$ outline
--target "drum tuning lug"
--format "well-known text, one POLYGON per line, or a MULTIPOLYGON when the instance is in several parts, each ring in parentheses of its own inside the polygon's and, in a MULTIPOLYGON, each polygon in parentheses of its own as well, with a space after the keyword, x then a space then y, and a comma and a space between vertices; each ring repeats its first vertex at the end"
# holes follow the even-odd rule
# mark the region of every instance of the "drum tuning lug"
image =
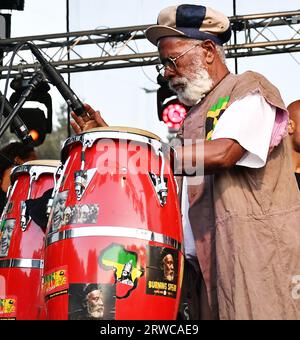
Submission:
POLYGON ((51 209, 53 205, 54 200, 52 197, 48 200, 46 212, 47 217, 49 217, 51 212, 51 209))
POLYGON ((96 168, 92 169, 86 170, 81 170, 77 171, 74 173, 75 181, 75 191, 77 199, 77 200, 81 200, 81 199, 83 195, 94 175, 96 171, 96 168))
POLYGON ((26 205, 25 201, 23 201, 21 202, 21 206, 20 223, 21 229, 23 232, 26 231, 28 224, 30 221, 30 217, 27 215, 26 210, 26 205))
POLYGON ((80 170, 76 172, 75 171, 74 177, 75 175, 75 191, 77 199, 78 200, 80 200, 81 199, 86 187, 87 175, 86 171, 84 170, 80 170))
POLYGON ((167 182, 167 178, 163 178, 163 181, 160 176, 157 175, 150 172, 149 173, 150 178, 155 190, 158 199, 161 206, 163 206, 166 204, 167 200, 168 193, 167 182))
POLYGON ((159 195, 160 204, 163 206, 165 205, 167 201, 168 191, 167 187, 166 187, 165 183, 161 183, 160 188, 158 193, 159 195))

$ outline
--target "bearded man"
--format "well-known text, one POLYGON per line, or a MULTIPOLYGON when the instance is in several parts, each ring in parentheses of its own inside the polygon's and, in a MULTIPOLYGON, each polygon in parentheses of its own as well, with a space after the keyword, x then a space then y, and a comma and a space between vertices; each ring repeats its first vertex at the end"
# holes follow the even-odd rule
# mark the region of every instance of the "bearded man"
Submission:
POLYGON ((292 146, 292 155, 294 166, 295 175, 296 177, 299 189, 300 189, 300 100, 296 100, 288 105, 287 109, 288 109, 290 117, 288 132, 289 130, 290 139, 292 146))
MULTIPOLYGON (((160 71, 183 103, 192 107, 179 134, 183 140, 193 140, 192 144, 178 150, 177 167, 190 174, 190 170, 182 164, 203 164, 205 177, 204 183, 193 185, 189 183, 183 194, 188 196, 185 222, 192 230, 191 245, 187 257, 195 270, 197 280, 186 280, 193 302, 197 301, 199 306, 192 318, 249 319, 296 319, 300 317, 300 295, 298 291, 300 270, 300 199, 292 166, 289 143, 286 137, 288 121, 288 114, 279 92, 269 81, 260 74, 248 71, 240 75, 232 75, 225 64, 223 44, 229 41, 231 35, 230 22, 225 15, 209 7, 192 5, 181 5, 164 8, 159 14, 157 24, 148 28, 145 34, 149 41, 158 47, 161 63, 160 71), (195 152, 197 145, 202 145, 204 152, 195 152), (198 261, 195 267, 194 257, 198 261)), ((74 115, 73 129, 77 132, 96 126, 106 125, 99 113, 87 107, 90 117, 81 118, 74 115)))

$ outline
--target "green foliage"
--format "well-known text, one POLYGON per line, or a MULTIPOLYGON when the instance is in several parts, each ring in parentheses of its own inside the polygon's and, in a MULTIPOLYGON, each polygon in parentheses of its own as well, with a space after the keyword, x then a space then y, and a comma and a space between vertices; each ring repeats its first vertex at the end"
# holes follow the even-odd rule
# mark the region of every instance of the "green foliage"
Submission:
POLYGON ((5 146, 11 142, 18 141, 19 141, 15 134, 12 133, 11 134, 9 129, 7 129, 4 133, 2 137, 1 136, 0 144, 0 148, 4 147, 5 146))
POLYGON ((51 134, 47 134, 45 140, 43 144, 36 148, 38 159, 60 159, 60 155, 61 149, 63 142, 67 139, 68 135, 67 120, 67 107, 65 104, 61 104, 60 109, 56 114, 58 122, 58 126, 53 127, 53 130, 51 134))

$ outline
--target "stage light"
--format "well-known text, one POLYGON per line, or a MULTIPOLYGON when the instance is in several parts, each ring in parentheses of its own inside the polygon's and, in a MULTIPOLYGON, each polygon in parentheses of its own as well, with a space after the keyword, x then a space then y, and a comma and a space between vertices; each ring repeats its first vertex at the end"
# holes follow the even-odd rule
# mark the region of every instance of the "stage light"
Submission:
POLYGON ((31 129, 29 132, 29 133, 35 143, 36 142, 38 141, 40 136, 38 131, 31 129))
MULTIPOLYGON (((18 115, 23 121, 29 130, 33 140, 33 145, 36 146, 40 145, 44 142, 47 133, 52 133, 52 102, 50 94, 48 92, 50 89, 49 85, 45 82, 40 84, 37 89, 33 92, 27 103, 31 105, 35 102, 38 102, 46 106, 47 111, 46 113, 42 110, 36 107, 32 108, 23 108, 18 111, 18 115)), ((10 87, 16 91, 11 95, 10 100, 11 104, 14 105, 17 103, 23 91, 28 85, 29 79, 24 79, 23 77, 19 77, 11 81, 10 87)), ((11 132, 13 132, 12 127, 11 128, 11 132)))
POLYGON ((169 132, 177 132, 183 123, 189 109, 190 108, 181 103, 174 92, 169 88, 168 84, 161 75, 158 74, 157 81, 160 86, 157 92, 157 106, 158 116, 159 120, 163 121, 169 128, 169 132))
POLYGON ((33 146, 37 146, 41 145, 44 141, 46 137, 47 131, 47 120, 45 116, 44 111, 39 109, 40 108, 22 108, 18 113, 19 116, 23 121, 27 127, 31 136, 33 140, 32 144, 33 146))
POLYGON ((178 101, 178 99, 177 98, 167 102, 164 106, 162 114, 162 119, 167 126, 172 129, 178 130, 181 126, 183 123, 188 111, 186 107, 178 101))

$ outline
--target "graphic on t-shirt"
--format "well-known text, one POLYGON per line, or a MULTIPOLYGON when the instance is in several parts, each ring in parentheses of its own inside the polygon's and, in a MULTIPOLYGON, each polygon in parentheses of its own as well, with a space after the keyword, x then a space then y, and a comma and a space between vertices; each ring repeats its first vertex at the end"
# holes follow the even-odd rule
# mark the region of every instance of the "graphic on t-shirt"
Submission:
POLYGON ((228 106, 229 100, 230 100, 230 96, 225 96, 227 97, 221 97, 219 98, 217 103, 212 106, 207 113, 206 124, 206 140, 211 140, 214 129, 217 123, 221 116, 228 106))

